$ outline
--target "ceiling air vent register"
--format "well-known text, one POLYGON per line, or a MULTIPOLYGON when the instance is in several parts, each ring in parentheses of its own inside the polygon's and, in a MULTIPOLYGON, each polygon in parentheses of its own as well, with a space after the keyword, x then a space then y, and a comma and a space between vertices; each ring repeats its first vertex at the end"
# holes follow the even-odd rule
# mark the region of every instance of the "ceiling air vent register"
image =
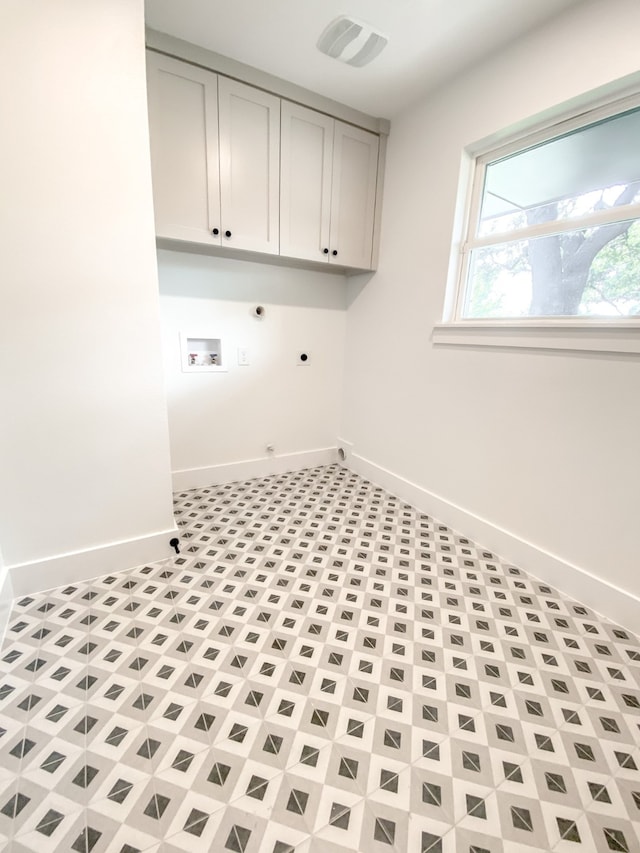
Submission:
POLYGON ((361 67, 367 64, 377 57, 386 45, 388 40, 385 36, 375 31, 371 25, 343 16, 337 18, 328 25, 319 38, 317 46, 320 51, 331 57, 357 67, 361 67))

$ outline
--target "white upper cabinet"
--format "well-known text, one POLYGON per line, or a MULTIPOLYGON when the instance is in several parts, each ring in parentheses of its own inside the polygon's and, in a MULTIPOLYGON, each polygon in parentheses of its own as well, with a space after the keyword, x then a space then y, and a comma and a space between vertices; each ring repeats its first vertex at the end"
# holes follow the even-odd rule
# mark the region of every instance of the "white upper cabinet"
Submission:
POLYGON ((221 226, 223 244, 235 248, 275 254, 279 253, 279 173, 280 151, 280 98, 227 78, 218 77, 219 113, 221 226))
POLYGON ((327 261, 329 257, 329 246, 334 120, 322 114, 286 101, 282 103, 280 224, 281 232, 280 250, 282 255, 314 261, 327 261))
POLYGON ((220 223, 220 198, 218 160, 217 74, 153 53, 147 53, 147 70, 152 172, 156 229, 157 236, 195 242, 215 242, 210 231, 220 223))
POLYGON ((156 231, 157 237, 270 253, 279 252, 278 216, 280 100, 274 96, 183 62, 153 53, 148 53, 148 91, 152 169, 156 231))
POLYGON ((281 212, 281 255, 365 269, 371 269, 378 160, 378 139, 376 135, 341 122, 310 109, 286 101, 282 103, 281 212))
POLYGON ((379 139, 376 135, 364 130, 336 121, 334 137, 330 243, 330 258, 341 265, 368 269, 372 267, 373 235, 377 184, 379 139))
POLYGON ((157 238, 272 255, 356 269, 371 269, 377 196, 379 136, 372 133, 209 70, 151 51, 147 52, 147 76, 153 188, 157 238))

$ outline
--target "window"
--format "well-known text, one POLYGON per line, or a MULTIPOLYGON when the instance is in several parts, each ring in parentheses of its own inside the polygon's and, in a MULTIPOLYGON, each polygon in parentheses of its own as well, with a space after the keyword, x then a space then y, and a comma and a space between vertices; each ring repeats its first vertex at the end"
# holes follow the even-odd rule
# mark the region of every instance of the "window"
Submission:
POLYGON ((492 321, 546 319, 619 320, 640 319, 640 108, 637 98, 566 122, 478 157, 476 163, 467 238, 464 244, 454 321, 492 321))

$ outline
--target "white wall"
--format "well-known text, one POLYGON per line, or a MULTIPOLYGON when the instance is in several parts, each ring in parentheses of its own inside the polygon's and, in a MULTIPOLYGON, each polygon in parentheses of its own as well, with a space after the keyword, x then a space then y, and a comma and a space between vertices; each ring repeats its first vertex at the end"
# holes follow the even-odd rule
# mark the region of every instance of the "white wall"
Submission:
POLYGON ((244 464, 267 457, 266 444, 274 444, 277 457, 289 457, 287 467, 301 467, 331 458, 307 456, 308 452, 335 448, 340 414, 346 316, 346 283, 343 276, 216 257, 159 251, 159 267, 165 375, 167 385, 172 461, 176 489, 259 474, 276 468, 244 464), (226 373, 191 373, 182 371, 179 334, 209 336, 223 339, 223 358, 228 369, 226 373), (250 366, 238 366, 237 347, 249 348, 250 366), (304 350, 311 354, 307 367, 298 366, 297 355, 304 350), (264 318, 259 320, 252 313, 257 304, 265 308, 264 318))
POLYGON ((508 559, 528 552, 533 562, 524 566, 534 573, 544 571, 545 551, 559 558, 566 571, 553 579, 576 594, 569 563, 640 597, 637 548, 640 412, 640 363, 636 357, 481 349, 434 348, 429 338, 434 324, 441 323, 462 150, 476 141, 585 92, 638 70, 639 4, 634 0, 583 3, 546 27, 515 44, 393 120, 388 152, 379 272, 368 284, 352 280, 349 293, 343 436, 354 443, 354 453, 417 485, 430 503, 451 521, 466 520, 491 548, 500 545, 508 559), (386 342, 387 358, 372 359, 381 339, 386 342), (486 523, 472 525, 477 516, 486 523))
POLYGON ((173 528, 167 422, 163 387, 145 90, 143 0, 56 0, 3 0, 0 31, 0 100, 2 106, 0 238, 2 245, 2 310, 0 314, 2 405, 0 444, 0 540, 16 593, 33 583, 40 589, 61 583, 75 558, 55 559, 69 552, 84 552, 79 570, 95 574, 110 569, 95 555, 117 553, 116 569, 168 554, 166 533, 173 528))

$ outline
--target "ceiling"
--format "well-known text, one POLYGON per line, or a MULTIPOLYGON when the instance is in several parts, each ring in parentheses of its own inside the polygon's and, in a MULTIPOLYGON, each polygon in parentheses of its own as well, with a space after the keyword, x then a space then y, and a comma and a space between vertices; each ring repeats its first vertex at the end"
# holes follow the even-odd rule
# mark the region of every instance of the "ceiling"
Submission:
POLYGON ((522 34, 583 0, 223 0, 145 0, 146 25, 260 69, 374 116, 390 118, 425 93, 522 34), (319 36, 332 19, 345 14, 370 24, 390 41, 381 55, 366 67, 356 68, 321 54, 315 47, 319 36))

